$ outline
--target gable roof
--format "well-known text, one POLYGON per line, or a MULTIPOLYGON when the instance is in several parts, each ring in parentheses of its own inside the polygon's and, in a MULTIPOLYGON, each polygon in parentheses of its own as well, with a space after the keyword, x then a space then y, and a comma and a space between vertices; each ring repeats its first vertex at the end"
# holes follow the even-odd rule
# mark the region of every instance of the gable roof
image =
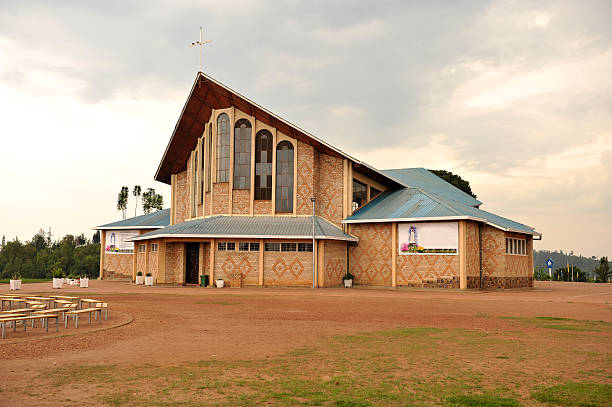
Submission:
POLYGON ((102 230, 127 229, 158 229, 170 225, 170 208, 160 210, 150 213, 102 225, 96 227, 93 229, 102 230))
POLYGON ((387 191, 365 205, 342 222, 347 223, 364 223, 383 222, 418 221, 471 220, 484 223, 505 231, 523 233, 542 237, 534 228, 528 226, 463 203, 456 201, 447 200, 441 197, 418 188, 406 188, 401 190, 387 191))
POLYGON ((417 187, 439 196, 445 199, 459 202, 471 206, 479 206, 483 203, 428 170, 424 168, 405 168, 403 169, 395 169, 381 170, 384 174, 401 182, 408 187, 417 187))
POLYGON ((402 187, 399 182, 389 177, 373 167, 345 153, 259 105, 205 74, 198 72, 187 100, 180 115, 156 173, 155 180, 170 184, 171 174, 178 173, 184 170, 191 151, 196 147, 197 141, 202 135, 213 109, 222 109, 234 106, 240 110, 273 127, 279 131, 297 140, 314 146, 317 150, 330 155, 351 160, 356 170, 389 187, 402 187))
MULTIPOLYGON (((165 237, 210 238, 258 238, 311 239, 313 234, 312 225, 312 217, 268 216, 234 216, 218 215, 211 217, 187 221, 133 237, 129 240, 135 241, 165 237)), ((323 218, 315 215, 315 233, 316 239, 324 239, 350 241, 357 242, 357 238, 344 232, 340 228, 323 218)))

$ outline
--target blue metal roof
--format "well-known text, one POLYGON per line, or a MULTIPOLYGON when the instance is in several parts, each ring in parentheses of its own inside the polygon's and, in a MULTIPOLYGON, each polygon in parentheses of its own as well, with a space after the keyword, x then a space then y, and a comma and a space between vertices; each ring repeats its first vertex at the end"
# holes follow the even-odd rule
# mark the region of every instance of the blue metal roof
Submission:
POLYGON ((540 236, 534 229, 528 226, 460 202, 446 199, 419 188, 407 188, 399 190, 385 192, 358 210, 343 222, 348 223, 357 223, 403 221, 469 219, 486 223, 504 230, 540 236))
POLYGON ((167 209, 159 210, 151 213, 130 218, 102 225, 95 228, 96 229, 148 229, 161 228, 170 224, 170 210, 168 207, 167 209))
MULTIPOLYGON (((313 234, 312 225, 312 217, 274 216, 231 216, 219 215, 206 218, 187 221, 133 237, 131 240, 143 240, 164 237, 208 237, 213 238, 217 237, 236 238, 276 238, 311 239, 313 234)), ((315 215, 315 235, 317 239, 326 239, 352 241, 357 241, 357 238, 344 232, 342 229, 323 218, 315 215)))
POLYGON ((403 169, 397 169, 381 170, 384 174, 400 182, 406 186, 418 188, 441 197, 445 199, 459 202, 471 206, 478 206, 483 203, 466 193, 424 168, 405 168, 403 169))

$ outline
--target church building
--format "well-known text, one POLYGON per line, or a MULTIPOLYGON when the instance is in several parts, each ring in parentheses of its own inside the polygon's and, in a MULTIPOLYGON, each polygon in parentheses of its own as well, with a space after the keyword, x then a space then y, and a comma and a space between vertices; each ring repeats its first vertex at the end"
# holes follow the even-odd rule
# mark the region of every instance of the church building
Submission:
MULTIPOLYGON (((207 276, 210 282, 221 278, 228 287, 258 286, 339 287, 348 271, 357 285, 394 287, 503 288, 528 287, 533 285, 533 240, 542 238, 533 228, 480 209, 482 203, 423 168, 379 170, 351 156, 294 125, 208 76, 198 73, 155 175, 155 180, 171 185, 171 202, 168 225, 139 231, 125 240, 133 242, 131 277, 135 278, 137 272, 151 273, 156 284, 198 284, 201 276, 207 276)), ((103 239, 100 278, 113 278, 106 268, 107 255, 103 239)))

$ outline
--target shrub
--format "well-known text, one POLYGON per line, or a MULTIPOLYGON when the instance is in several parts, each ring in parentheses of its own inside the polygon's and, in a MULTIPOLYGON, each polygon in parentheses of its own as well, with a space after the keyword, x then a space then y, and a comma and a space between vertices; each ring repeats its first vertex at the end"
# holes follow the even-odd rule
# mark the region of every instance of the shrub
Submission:
POLYGON ((64 272, 62 268, 60 267, 56 267, 53 271, 53 278, 63 278, 64 276, 64 272))
POLYGON ((137 276, 142 276, 142 272, 140 271, 138 271, 137 274, 137 276))
POLYGON ((345 280, 354 280, 354 276, 349 272, 347 272, 343 278, 345 280))

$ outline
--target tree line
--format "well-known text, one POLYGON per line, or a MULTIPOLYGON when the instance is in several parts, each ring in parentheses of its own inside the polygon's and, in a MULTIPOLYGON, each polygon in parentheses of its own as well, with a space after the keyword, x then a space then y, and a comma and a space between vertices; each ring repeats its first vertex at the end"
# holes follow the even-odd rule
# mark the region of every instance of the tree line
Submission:
POLYGON ((16 276, 23 278, 51 278, 54 271, 62 271, 64 275, 85 276, 96 279, 99 274, 100 246, 100 235, 98 230, 90 240, 82 234, 76 236, 69 234, 58 240, 52 241, 40 233, 35 235, 30 241, 22 242, 16 237, 13 241, 6 241, 4 235, 0 246, 0 279, 12 278, 16 276))

